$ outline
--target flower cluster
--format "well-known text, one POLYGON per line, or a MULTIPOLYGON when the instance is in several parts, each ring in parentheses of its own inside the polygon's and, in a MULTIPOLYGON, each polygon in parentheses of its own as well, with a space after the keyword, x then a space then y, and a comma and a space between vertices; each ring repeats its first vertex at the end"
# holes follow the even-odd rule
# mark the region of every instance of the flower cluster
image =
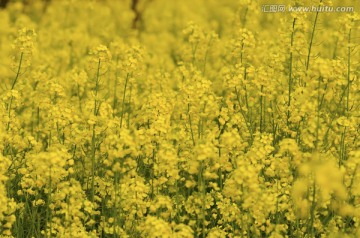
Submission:
MULTIPOLYGON (((0 101, 0 237, 266 237, 360 237, 360 220, 359 65, 360 59, 357 50, 360 38, 358 13, 294 12, 267 14, 260 2, 247 0, 198 1, 136 0, 63 1, 47 0, 18 1, 12 0, 0 13, 0 101)), ((302 1, 288 0, 286 5, 303 6, 302 1)), ((317 1, 320 6, 336 5, 330 1, 317 1)), ((353 1, 345 0, 343 4, 354 5, 353 1)))

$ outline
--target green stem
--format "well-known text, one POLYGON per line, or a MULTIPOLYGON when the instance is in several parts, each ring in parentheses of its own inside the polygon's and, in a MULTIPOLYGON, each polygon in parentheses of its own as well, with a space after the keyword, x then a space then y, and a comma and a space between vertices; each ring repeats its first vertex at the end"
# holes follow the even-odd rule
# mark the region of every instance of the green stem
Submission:
MULTIPOLYGON (((350 81, 351 65, 351 45, 350 47, 351 39, 351 28, 349 29, 348 40, 348 49, 347 76, 347 85, 345 90, 346 94, 346 101, 345 110, 345 114, 348 119, 349 116, 349 109, 350 93, 351 79, 350 81)), ((340 156, 339 163, 339 165, 340 167, 345 158, 345 152, 346 148, 345 143, 346 131, 346 127, 345 127, 341 136, 340 156)))
POLYGON ((13 90, 18 79, 19 78, 22 64, 23 58, 24 53, 22 51, 21 53, 19 63, 16 75, 12 84, 11 90, 13 90))
POLYGON ((211 37, 208 44, 207 49, 205 53, 204 60, 203 70, 202 75, 205 76, 206 69, 206 65, 209 51, 211 44, 213 38, 211 37))
POLYGON ((350 45, 351 41, 351 29, 349 30, 348 39, 348 57, 347 78, 347 84, 346 99, 347 97, 346 104, 346 117, 348 117, 349 109, 350 90, 350 86, 351 82, 350 78, 351 62, 351 49, 350 45))
MULTIPOLYGON (((112 116, 115 116, 115 110, 117 107, 117 101, 118 103, 117 94, 117 89, 119 74, 119 70, 116 70, 115 75, 114 93, 113 98, 113 105, 114 115, 112 116)), ((119 62, 119 56, 117 56, 116 62, 116 66, 118 66, 119 62)))
POLYGON ((125 81, 123 96, 122 101, 122 107, 121 111, 120 124, 120 128, 122 128, 122 124, 124 112, 125 104, 126 91, 130 75, 130 73, 127 73, 127 75, 125 81))
MULTIPOLYGON (((319 13, 317 10, 315 17, 315 19, 313 25, 312 32, 309 45, 307 57, 306 66, 306 71, 308 70, 310 63, 309 65, 310 61, 311 51, 313 43, 313 41, 315 33, 316 26, 319 13)), ((323 0, 320 0, 320 4, 322 1, 323 0)))
MULTIPOLYGON (((20 73, 22 65, 23 57, 24 53, 22 52, 21 51, 17 72, 12 84, 11 89, 12 90, 14 89, 20 75, 20 73)), ((11 96, 10 101, 7 107, 8 113, 9 123, 8 121, 7 127, 7 131, 9 131, 10 127, 10 120, 12 103, 14 98, 11 94, 11 96)))
POLYGON ((319 137, 320 123, 320 114, 321 106, 320 108, 321 102, 321 94, 320 89, 321 91, 321 85, 322 77, 319 77, 318 80, 318 87, 317 104, 317 115, 316 130, 315 134, 316 138, 315 145, 315 150, 319 149, 318 148, 319 137))
POLYGON ((315 199, 316 193, 316 188, 315 181, 314 179, 313 186, 312 197, 312 201, 310 209, 310 218, 308 226, 308 232, 307 232, 310 236, 308 237, 314 237, 313 235, 314 227, 315 213, 316 203, 315 199))
POLYGON ((50 207, 49 206, 51 205, 52 199, 52 191, 51 187, 52 187, 51 167, 50 166, 50 170, 49 185, 48 204, 47 202, 48 206, 49 217, 50 227, 50 236, 48 237, 52 237, 52 212, 50 207))
POLYGON ((113 109, 114 111, 113 116, 115 116, 115 108, 117 108, 117 99, 116 94, 118 81, 117 76, 115 80, 114 90, 113 105, 113 109))
POLYGON ((289 61, 289 75, 288 92, 288 102, 287 119, 287 126, 289 127, 290 110, 291 100, 292 84, 293 78, 292 80, 292 75, 293 57, 293 46, 295 30, 296 17, 295 19, 294 17, 293 22, 291 37, 291 45, 289 61))
MULTIPOLYGON (((96 139, 97 141, 96 134, 96 121, 92 126, 91 148, 90 156, 91 160, 91 183, 90 200, 92 204, 94 203, 95 199, 95 188, 96 162, 96 139)), ((99 58, 98 63, 97 71, 96 75, 94 93, 95 98, 94 101, 94 110, 93 114, 96 118, 98 115, 101 103, 97 98, 99 89, 100 79, 100 75, 101 61, 99 58)), ((95 216, 93 214, 91 219, 95 220, 95 216)))
POLYGON ((94 202, 94 196, 95 192, 94 191, 95 187, 94 183, 95 177, 95 168, 96 150, 96 138, 95 129, 95 125, 94 123, 92 130, 91 148, 91 165, 92 163, 91 170, 91 179, 92 177, 91 184, 91 196, 90 198, 91 202, 94 202))
POLYGON ((77 84, 77 89, 78 93, 77 91, 78 96, 79 110, 82 114, 82 102, 81 104, 82 97, 80 95, 80 86, 81 85, 77 84))
MULTIPOLYGON (((101 61, 99 58, 98 63, 96 78, 95 85, 95 91, 94 89, 95 96, 97 96, 99 88, 100 71, 101 64, 101 61)), ((94 112, 94 116, 96 111, 96 109, 94 112)), ((96 102, 96 99, 95 100, 96 102)))
POLYGON ((263 109, 264 111, 263 102, 263 87, 265 86, 261 85, 260 94, 261 92, 260 99, 260 123, 259 121, 260 130, 261 134, 263 131, 263 109))
MULTIPOLYGON (((91 202, 94 202, 95 188, 94 179, 95 181, 95 170, 96 150, 96 124, 93 124, 92 129, 91 148, 91 194, 90 198, 91 202)), ((101 65, 101 61, 99 58, 96 77, 94 93, 95 97, 94 104, 94 114, 95 118, 97 116, 99 111, 99 107, 98 102, 96 96, 97 98, 99 88, 100 70, 101 65)))
POLYGON ((195 146, 195 142, 194 135, 192 127, 192 122, 190 112, 190 105, 188 102, 188 110, 187 112, 188 116, 188 120, 190 128, 191 136, 193 144, 193 146, 195 146))
POLYGON ((241 104, 240 99, 239 93, 235 85, 235 90, 236 98, 240 108, 240 112, 243 117, 248 130, 250 134, 250 145, 252 144, 253 140, 253 136, 252 123, 248 121, 248 119, 245 114, 241 104))
POLYGON ((339 167, 340 167, 345 159, 345 151, 346 147, 345 145, 346 129, 348 128, 344 127, 344 129, 341 135, 340 148, 340 152, 339 167))
POLYGON ((130 111, 131 107, 130 106, 132 98, 132 86, 134 85, 130 84, 129 97, 129 102, 128 100, 129 106, 129 110, 127 116, 127 128, 130 128, 130 123, 131 109, 130 111))
POLYGON ((199 172, 199 176, 198 185, 201 192, 201 220, 202 234, 202 238, 205 238, 205 220, 206 202, 206 192, 205 188, 204 169, 204 161, 201 161, 200 166, 199 172))
POLYGON ((114 238, 117 237, 116 230, 116 226, 120 225, 118 223, 118 204, 117 206, 118 201, 117 196, 118 198, 118 192, 120 180, 120 176, 119 172, 115 172, 114 177, 114 193, 115 195, 113 209, 113 216, 114 220, 113 227, 113 236, 114 238))

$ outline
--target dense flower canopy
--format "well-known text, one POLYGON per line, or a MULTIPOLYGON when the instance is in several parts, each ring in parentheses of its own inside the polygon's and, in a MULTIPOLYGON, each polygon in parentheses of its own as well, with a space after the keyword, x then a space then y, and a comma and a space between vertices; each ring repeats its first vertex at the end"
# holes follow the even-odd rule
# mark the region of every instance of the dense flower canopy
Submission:
POLYGON ((286 0, 276 5, 267 1, 225 0, 9 0, 0 3, 0 237, 243 237, 360 237, 360 106, 359 1, 349 1, 305 1, 286 0), (325 9, 337 9, 345 11, 329 11, 325 9))

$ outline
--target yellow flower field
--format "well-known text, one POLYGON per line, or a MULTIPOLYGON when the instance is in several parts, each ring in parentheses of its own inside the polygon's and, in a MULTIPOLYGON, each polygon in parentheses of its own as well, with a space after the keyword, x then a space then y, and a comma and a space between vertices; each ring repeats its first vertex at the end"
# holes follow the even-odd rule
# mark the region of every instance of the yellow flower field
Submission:
POLYGON ((360 14, 360 1, 298 0, 269 1, 225 0, 0 0, 0 151, 0 237, 36 238, 41 237, 81 238, 90 237, 173 237, 246 238, 259 237, 282 238, 360 238, 360 232, 360 14))

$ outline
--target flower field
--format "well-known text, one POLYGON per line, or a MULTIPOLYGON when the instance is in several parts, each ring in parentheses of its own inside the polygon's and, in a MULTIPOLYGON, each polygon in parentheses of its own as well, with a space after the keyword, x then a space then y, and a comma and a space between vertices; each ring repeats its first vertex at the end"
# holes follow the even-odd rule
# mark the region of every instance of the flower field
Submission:
POLYGON ((360 26, 360 1, 306 1, 284 0, 285 12, 266 12, 268 5, 279 1, 217 0, 13 0, 0 3, 0 237, 58 237, 63 238, 114 237, 237 238, 267 237, 274 238, 360 238, 360 26), (287 6, 353 6, 353 12, 303 11, 288 11, 287 6))

